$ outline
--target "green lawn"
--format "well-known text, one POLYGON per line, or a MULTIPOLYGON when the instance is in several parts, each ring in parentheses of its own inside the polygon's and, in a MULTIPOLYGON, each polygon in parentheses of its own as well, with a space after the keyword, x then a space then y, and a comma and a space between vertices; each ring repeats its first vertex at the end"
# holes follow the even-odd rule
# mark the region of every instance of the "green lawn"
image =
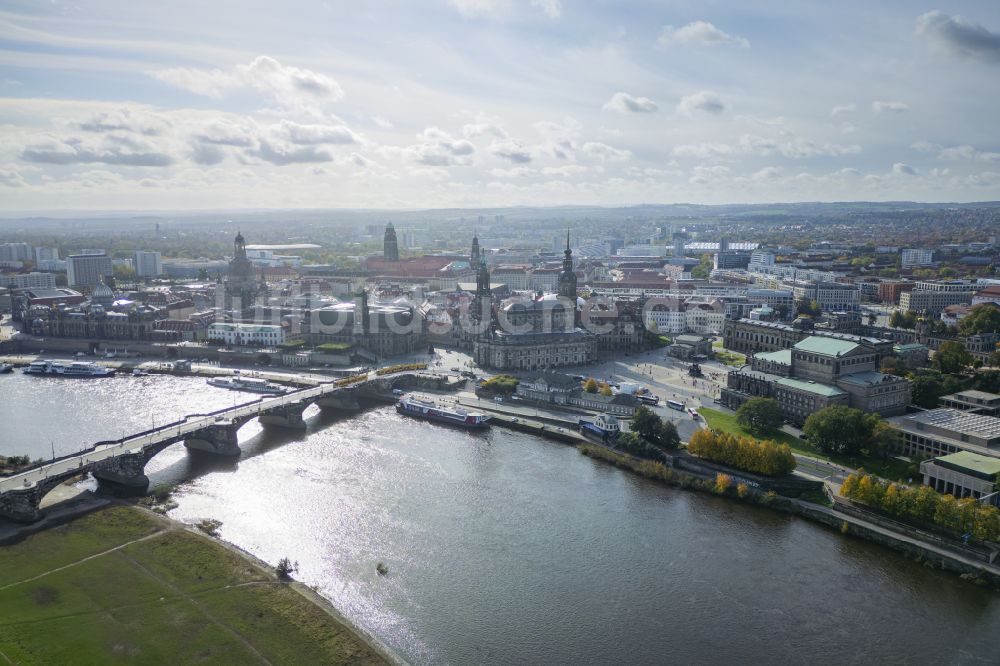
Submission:
POLYGON ((132 540, 155 533, 164 526, 136 509, 112 507, 29 537, 20 543, 0 548, 0 663, 49 664, 179 663, 262 663, 262 659, 281 664, 382 664, 382 659, 341 624, 266 571, 204 536, 180 530, 168 530, 133 544, 132 540))
MULTIPOLYGON (((807 442, 784 432, 778 432, 768 438, 789 445, 793 452, 829 461, 852 468, 863 468, 868 472, 887 479, 904 482, 913 475, 912 464, 893 458, 884 461, 880 459, 862 455, 854 456, 847 456, 825 453, 807 442)), ((754 437, 737 424, 736 415, 709 408, 702 408, 698 411, 703 417, 709 427, 723 432, 754 437)))
POLYGON ((714 359, 726 365, 737 367, 744 365, 746 362, 746 356, 740 353, 721 350, 716 350, 714 353, 714 359))

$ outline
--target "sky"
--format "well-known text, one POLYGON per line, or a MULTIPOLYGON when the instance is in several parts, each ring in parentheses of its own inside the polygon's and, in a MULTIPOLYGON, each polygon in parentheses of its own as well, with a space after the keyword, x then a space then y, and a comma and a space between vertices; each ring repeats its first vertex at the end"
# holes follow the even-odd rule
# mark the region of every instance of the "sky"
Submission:
POLYGON ((147 2, 5 0, 0 6, 0 211, 228 209, 235 208, 422 208, 539 205, 893 200, 971 201, 1000 200, 1000 4, 994 0, 921 5, 908 1, 772 2, 768 1, 464 0, 273 2, 218 0, 147 2))

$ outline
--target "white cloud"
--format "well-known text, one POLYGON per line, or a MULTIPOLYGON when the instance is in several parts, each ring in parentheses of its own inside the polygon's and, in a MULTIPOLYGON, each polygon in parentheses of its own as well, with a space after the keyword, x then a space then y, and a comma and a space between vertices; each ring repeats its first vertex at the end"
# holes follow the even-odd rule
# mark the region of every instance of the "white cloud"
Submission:
POLYGON ((909 105, 900 101, 873 101, 872 106, 873 111, 877 113, 902 113, 909 110, 909 105))
POLYGON ((393 123, 387 119, 383 117, 375 115, 377 116, 372 116, 372 121, 379 127, 385 129, 393 129, 393 123))
POLYGON ((531 0, 531 5, 540 9, 550 18, 558 18, 561 14, 562 11, 561 0, 531 0))
POLYGON ((726 45, 734 45, 745 48, 750 47, 750 42, 745 38, 728 34, 711 23, 703 20, 697 20, 679 28, 670 25, 664 26, 660 33, 659 42, 664 45, 671 44, 688 44, 705 46, 726 45))
POLYGON ((494 142, 490 147, 490 152, 496 156, 517 164, 525 164, 532 161, 531 153, 521 143, 511 140, 494 142))
POLYGON ((581 148, 582 152, 605 161, 615 162, 628 160, 633 156, 629 150, 617 149, 600 142, 585 142, 581 148))
POLYGON ((705 185, 722 179, 728 176, 732 172, 728 167, 715 165, 717 166, 699 166, 694 168, 692 177, 689 180, 690 183, 696 185, 705 185))
POLYGON ((893 164, 892 169, 892 173, 897 175, 901 175, 912 176, 917 175, 917 170, 913 167, 907 164, 898 162, 893 164))
POLYGON ((993 32, 982 25, 967 21, 960 16, 951 16, 935 9, 922 15, 917 20, 916 34, 927 39, 936 50, 952 55, 989 62, 1000 62, 1000 33, 993 32))
POLYGON ((175 160, 173 156, 159 150, 151 144, 129 137, 123 133, 110 133, 101 137, 96 141, 91 138, 73 136, 61 137, 50 135, 37 139, 27 145, 21 150, 20 157, 27 162, 62 165, 96 163, 123 166, 152 167, 164 167, 173 164, 175 160))
POLYGON ((299 124, 288 120, 283 120, 275 129, 291 143, 308 145, 317 144, 345 144, 360 143, 360 138, 351 130, 344 125, 299 124))
POLYGON ((857 107, 855 103, 849 103, 849 104, 834 106, 831 111, 830 115, 834 117, 846 114, 855 112, 857 107))
POLYGON ((720 114, 726 109, 725 104, 719 95, 711 91, 701 91, 697 93, 683 97, 677 107, 677 111, 683 114, 691 115, 696 112, 701 112, 713 114, 720 114))
POLYGON ((615 111, 622 113, 636 112, 641 113, 647 113, 654 112, 658 109, 658 105, 651 99, 644 97, 634 97, 624 92, 616 92, 602 108, 615 111))
POLYGON ((463 135, 468 139, 472 139, 484 136, 491 136, 502 139, 507 137, 507 133, 498 125, 488 122, 465 124, 463 127, 463 135))
POLYGON ((230 70, 183 68, 170 68, 151 72, 152 76, 165 83, 205 96, 218 99, 233 91, 244 89, 252 89, 275 101, 284 108, 294 108, 301 109, 311 104, 339 101, 343 96, 343 91, 337 82, 328 76, 309 70, 283 65, 276 60, 267 56, 258 56, 247 65, 240 64, 230 70))

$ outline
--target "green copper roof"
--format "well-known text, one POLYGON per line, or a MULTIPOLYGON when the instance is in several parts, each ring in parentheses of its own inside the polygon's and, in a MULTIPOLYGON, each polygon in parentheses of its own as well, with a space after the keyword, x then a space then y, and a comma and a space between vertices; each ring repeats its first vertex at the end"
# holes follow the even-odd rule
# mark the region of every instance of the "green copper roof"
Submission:
POLYGON ((936 458, 935 460, 950 464, 955 467, 959 467, 990 475, 1000 474, 1000 458, 989 457, 966 451, 962 451, 936 458))
POLYGON ((846 393, 838 388, 814 382, 789 378, 782 378, 777 380, 776 384, 797 390, 827 397, 846 395, 846 393))
POLYGON ((853 342, 818 336, 811 336, 806 338, 794 345, 794 349, 800 351, 828 356, 837 357, 843 356, 856 349, 859 345, 853 342))
POLYGON ((790 366, 792 362, 792 356, 790 348, 775 351, 755 354, 754 358, 790 366))

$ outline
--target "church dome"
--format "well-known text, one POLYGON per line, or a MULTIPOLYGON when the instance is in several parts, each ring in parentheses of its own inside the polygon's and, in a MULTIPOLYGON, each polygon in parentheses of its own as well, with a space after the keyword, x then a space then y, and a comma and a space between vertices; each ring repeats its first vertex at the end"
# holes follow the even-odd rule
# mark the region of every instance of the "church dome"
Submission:
POLYGON ((111 304, 115 300, 115 296, 112 289, 102 282, 99 282, 97 286, 94 289, 91 295, 91 300, 94 302, 111 304))

